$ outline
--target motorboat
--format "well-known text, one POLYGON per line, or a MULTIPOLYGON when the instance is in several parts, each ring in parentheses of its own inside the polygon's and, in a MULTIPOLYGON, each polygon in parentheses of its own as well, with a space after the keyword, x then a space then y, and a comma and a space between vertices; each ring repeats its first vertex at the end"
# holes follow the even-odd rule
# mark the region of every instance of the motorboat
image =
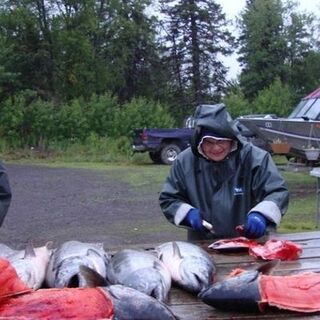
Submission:
POLYGON ((257 136, 269 143, 271 147, 277 144, 287 144, 289 147, 286 152, 276 151, 273 153, 280 153, 301 158, 306 160, 318 160, 319 156, 313 159, 309 159, 306 154, 306 150, 320 150, 320 87, 302 99, 287 118, 281 118, 274 115, 256 115, 241 116, 237 120, 245 126, 257 136))

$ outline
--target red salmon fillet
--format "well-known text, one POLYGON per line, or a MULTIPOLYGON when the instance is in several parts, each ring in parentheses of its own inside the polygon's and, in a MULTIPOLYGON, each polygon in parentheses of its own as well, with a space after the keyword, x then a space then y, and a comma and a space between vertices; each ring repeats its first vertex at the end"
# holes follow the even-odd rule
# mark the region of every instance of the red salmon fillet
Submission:
POLYGON ((311 272, 307 273, 303 273, 289 276, 276 276, 262 275, 260 281, 260 290, 262 301, 267 303, 271 306, 274 306, 283 309, 307 313, 320 311, 320 274, 311 272))
POLYGON ((0 317, 8 317, 21 316, 27 319, 40 319, 44 320, 63 319, 91 320, 102 319, 108 320, 113 318, 113 306, 111 301, 101 289, 97 288, 65 288, 61 289, 42 289, 7 299, 1 302, 0 307, 0 317))
POLYGON ((15 270, 11 265, 10 262, 3 258, 0 258, 0 301, 5 297, 18 294, 27 292, 32 291, 32 289, 25 285, 25 284, 18 276, 15 270))
POLYGON ((249 248, 249 254, 255 257, 260 258, 267 260, 279 259, 280 260, 297 260, 302 252, 302 247, 290 241, 284 240, 286 241, 280 240, 269 240, 263 245, 258 244, 249 248))

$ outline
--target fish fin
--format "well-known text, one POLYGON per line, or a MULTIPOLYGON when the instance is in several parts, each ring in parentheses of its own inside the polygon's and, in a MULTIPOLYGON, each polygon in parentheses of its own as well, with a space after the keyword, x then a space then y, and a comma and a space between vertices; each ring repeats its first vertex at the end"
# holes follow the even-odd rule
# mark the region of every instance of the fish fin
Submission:
POLYGON ((29 257, 35 257, 36 255, 32 241, 33 240, 29 240, 27 244, 25 249, 24 258, 29 257))
POLYGON ((50 250, 54 248, 53 247, 54 242, 52 241, 48 241, 45 245, 46 248, 50 250))
POLYGON ((87 250, 86 256, 87 255, 88 257, 91 253, 92 254, 100 258, 101 258, 101 254, 94 249, 90 248, 87 250))
POLYGON ((80 265, 79 268, 81 275, 85 278, 88 285, 88 287, 106 286, 109 285, 108 281, 98 273, 94 270, 84 265, 80 265))
POLYGON ((276 260, 272 260, 266 263, 265 263, 257 268, 257 271, 263 274, 264 274, 268 275, 272 273, 274 268, 280 263, 280 260, 278 259, 274 259, 276 260))
POLYGON ((178 244, 174 241, 172 242, 173 250, 173 254, 174 256, 178 256, 180 260, 181 259, 183 258, 180 251, 178 244))

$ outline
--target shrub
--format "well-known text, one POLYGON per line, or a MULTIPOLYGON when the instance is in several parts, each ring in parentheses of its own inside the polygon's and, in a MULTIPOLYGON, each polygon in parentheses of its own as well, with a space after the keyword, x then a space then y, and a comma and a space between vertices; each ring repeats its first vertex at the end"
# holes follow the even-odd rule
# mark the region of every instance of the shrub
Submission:
POLYGON ((275 114, 279 116, 284 116, 284 117, 288 116, 291 111, 294 104, 294 95, 288 85, 284 85, 279 79, 276 79, 270 87, 259 92, 258 96, 253 102, 254 109, 259 113, 270 114, 275 114))
POLYGON ((173 127, 175 123, 174 119, 170 116, 165 106, 161 105, 160 103, 144 99, 145 98, 136 98, 125 104, 121 108, 115 115, 115 121, 113 125, 113 129, 112 136, 117 137, 125 136, 130 137, 133 131, 133 129, 138 128, 150 127, 157 128, 166 128, 173 127))

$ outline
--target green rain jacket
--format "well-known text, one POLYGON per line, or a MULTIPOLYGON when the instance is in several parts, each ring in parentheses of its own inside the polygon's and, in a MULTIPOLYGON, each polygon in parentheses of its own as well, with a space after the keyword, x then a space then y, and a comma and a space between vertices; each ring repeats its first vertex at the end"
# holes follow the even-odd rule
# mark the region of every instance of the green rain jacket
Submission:
POLYGON ((285 182, 279 173, 269 153, 243 140, 230 116, 222 103, 217 105, 200 105, 196 111, 196 125, 191 146, 179 154, 172 166, 169 174, 163 186, 159 199, 161 209, 168 220, 177 226, 185 227, 182 222, 189 210, 193 208, 199 209, 203 219, 211 223, 215 232, 214 234, 207 232, 197 232, 189 228, 188 235, 189 240, 235 237, 240 235, 235 230, 236 226, 246 224, 247 216, 251 211, 258 211, 267 218, 271 225, 277 226, 286 211, 288 204, 288 190, 285 182), (203 127, 222 137, 230 138, 237 142, 237 148, 222 161, 216 162, 206 160, 197 150, 203 127))
POLYGON ((6 172, 6 170, 2 163, 0 161, 0 226, 1 226, 9 208, 12 196, 10 187, 9 182, 8 176, 6 172))

